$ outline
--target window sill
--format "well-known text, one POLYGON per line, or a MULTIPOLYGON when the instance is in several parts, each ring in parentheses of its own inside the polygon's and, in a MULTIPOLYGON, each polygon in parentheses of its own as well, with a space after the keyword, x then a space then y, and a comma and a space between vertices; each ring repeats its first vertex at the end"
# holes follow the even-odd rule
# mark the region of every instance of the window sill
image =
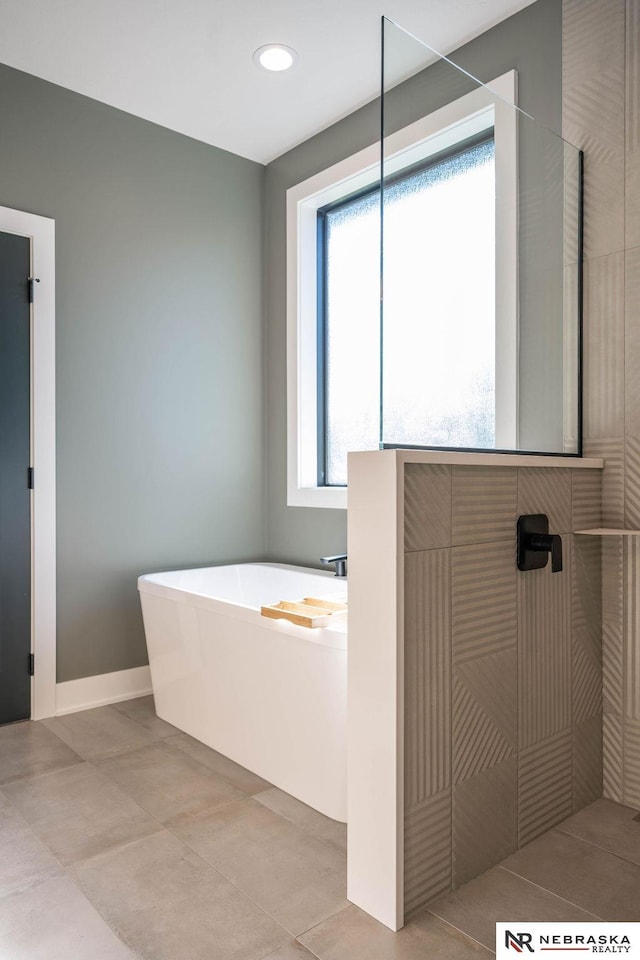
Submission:
POLYGON ((296 487, 288 490, 287 506, 338 509, 347 510, 347 487, 296 487))

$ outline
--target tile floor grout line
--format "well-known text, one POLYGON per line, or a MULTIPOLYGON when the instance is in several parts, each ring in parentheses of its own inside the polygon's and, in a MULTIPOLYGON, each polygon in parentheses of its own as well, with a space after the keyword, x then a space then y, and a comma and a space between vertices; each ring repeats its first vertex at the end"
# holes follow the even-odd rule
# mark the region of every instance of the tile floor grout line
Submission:
MULTIPOLYGON (((58 864, 61 871, 66 871, 66 867, 54 852, 35 831, 30 823, 24 816, 16 804, 4 794, 1 795, 11 809, 11 813, 24 825, 32 839, 47 853, 51 855, 58 864)), ((43 880, 34 882, 31 886, 37 886, 47 878, 43 878, 43 880)), ((1 898, 10 894, 0 894, 1 898)))
MULTIPOLYGON (((269 952, 258 957, 254 960, 269 960, 269 957, 272 957, 275 953, 279 953, 282 949, 300 942, 294 937, 289 943, 274 949, 269 949, 269 952)), ((304 945, 300 944, 305 950, 304 945)))
MULTIPOLYGON (((347 900, 347 905, 328 917, 315 923, 304 931, 296 935, 296 939, 307 935, 321 925, 326 922, 326 920, 339 915, 352 907, 359 909, 353 902, 347 900)), ((305 944, 301 944, 307 949, 310 949, 305 944)))
MULTIPOLYGON (((78 766, 82 763, 89 762, 73 751, 76 760, 70 763, 65 763, 58 767, 35 774, 31 773, 22 774, 0 781, 0 789, 10 784, 18 781, 33 780, 45 775, 69 769, 73 767, 78 766)), ((70 749, 67 744, 65 746, 70 749)))
MULTIPOLYGON (((123 757, 155 746, 166 745, 174 755, 193 764, 208 774, 219 778, 228 786, 234 789, 238 790, 244 794, 244 800, 254 795, 247 794, 224 775, 215 770, 191 756, 190 754, 167 742, 175 737, 171 736, 172 737, 158 738, 149 743, 142 746, 101 757, 91 758, 96 762, 100 762, 105 763, 113 759, 118 759, 123 757)), ((206 744, 201 744, 208 749, 214 748, 208 748, 206 744)))
MULTIPOLYGON (((252 904, 265 915, 268 919, 279 927, 289 936, 295 939, 296 935, 268 913, 264 908, 250 897, 234 882, 206 860, 183 840, 175 835, 169 828, 163 825, 158 821, 161 829, 147 837, 138 838, 110 849, 85 860, 76 862, 63 869, 67 875, 71 868, 79 863, 85 863, 91 860, 96 860, 109 854, 116 850, 121 850, 125 848, 165 833, 175 839, 192 854, 196 857, 209 869, 220 878, 231 885, 243 898, 252 904)), ((102 918, 108 923, 99 907, 80 886, 80 891, 89 901, 102 918)), ((132 949, 126 942, 122 941, 128 949, 132 949)), ((73 875, 69 878, 74 880, 73 875)), ((119 935, 114 931, 120 940, 119 935)), ((264 957, 258 959, 264 960, 264 957)))
POLYGON ((521 879, 543 891, 556 897, 566 903, 590 915, 596 920, 607 922, 605 918, 598 915, 571 900, 556 893, 517 872, 506 867, 502 863, 497 865, 497 869, 501 869, 521 879))
MULTIPOLYGON (((129 794, 116 782, 104 774, 89 761, 82 761, 93 768, 95 773, 109 780, 110 785, 120 792, 124 798, 132 802, 153 821, 156 827, 151 833, 141 836, 115 843, 104 850, 86 857, 81 857, 66 864, 61 861, 55 852, 39 835, 13 802, 8 798, 7 802, 17 811, 17 815, 22 820, 29 831, 42 847, 56 859, 63 871, 67 872, 78 864, 83 864, 117 850, 121 850, 136 843, 164 833, 175 836, 161 821, 147 810, 133 797, 129 794)), ((74 764, 72 768, 63 768, 47 773, 59 773, 82 765, 74 764)), ((31 779, 38 780, 49 774, 43 774, 31 779)))
MULTIPOLYGON (((283 813, 273 810, 273 808, 259 800, 256 801, 264 808, 279 816, 284 820, 303 832, 326 847, 330 848, 332 852, 337 852, 346 857, 346 850, 307 827, 304 826, 290 817, 283 813)), ((297 800, 294 796, 294 800, 304 805, 302 801, 297 800)), ((257 795, 252 795, 251 799, 257 799, 257 795)), ((321 816, 325 816, 318 811, 315 811, 321 816)), ((278 790, 281 788, 273 787, 272 789, 278 790)), ((293 795, 286 794, 288 797, 293 795)), ((341 821, 335 821, 337 824, 341 821)), ((286 793, 284 790, 280 792, 286 793)))
MULTIPOLYGON (((302 948, 308 951, 310 955, 314 957, 318 960, 323 960, 323 958, 310 947, 300 941, 298 937, 294 942, 299 944, 302 948)), ((300 934, 299 936, 304 936, 304 934, 300 934)), ((265 958, 262 959, 265 960, 265 958)))
POLYGON ((119 942, 129 951, 134 960, 144 960, 143 956, 123 939, 107 917, 82 888, 76 878, 71 875, 68 868, 63 868, 65 877, 72 883, 81 895, 93 909, 111 931, 119 942))
POLYGON ((56 715, 52 717, 46 717, 39 720, 28 720, 23 722, 28 723, 32 723, 36 725, 40 725, 60 741, 63 745, 69 749, 77 756, 76 751, 73 750, 65 740, 47 726, 46 721, 58 719, 56 715))
MULTIPOLYGON (((139 801, 128 792, 108 770, 106 767, 101 767, 97 769, 100 772, 119 788, 120 790, 132 799, 148 813, 149 815, 154 817, 154 819, 159 819, 145 809, 139 801)), ((249 798, 245 795, 242 797, 237 797, 215 806, 214 809, 221 809, 231 804, 240 802, 249 798)), ((212 771, 208 768, 204 768, 209 775, 212 771)), ((225 781, 225 785, 233 787, 233 785, 225 781)), ((106 759, 112 759, 116 759, 116 757, 106 759)), ((117 757, 120 758, 122 754, 117 757)))
POLYGON ((134 838, 117 843, 110 847, 92 855, 75 860, 66 865, 61 864, 64 870, 70 871, 77 866, 87 864, 101 859, 114 853, 156 837, 164 833, 170 832, 157 820, 158 828, 146 835, 134 838))
MULTIPOLYGON (((174 753, 199 767, 207 773, 219 778, 230 787, 244 793, 244 799, 257 799, 260 793, 265 793, 273 789, 279 789, 275 785, 271 784, 262 789, 250 794, 235 785, 232 780, 193 757, 188 753, 168 742, 173 739, 184 736, 190 736, 184 732, 175 727, 177 732, 166 737, 155 737, 150 743, 130 749, 124 748, 120 751, 103 756, 99 755, 92 757, 85 757, 73 750, 61 737, 54 733, 65 745, 75 753, 82 763, 89 763, 93 764, 106 763, 113 759, 117 759, 164 743, 174 753)), ((266 804, 260 804, 264 807, 282 818, 318 841, 333 851, 337 850, 341 854, 345 854, 344 849, 321 836, 317 833, 306 827, 298 823, 286 815, 275 811, 266 804)), ((102 708, 106 707, 125 719, 132 722, 138 726, 148 734, 153 737, 152 732, 136 719, 123 712, 119 711, 116 704, 102 704, 102 708)), ((148 815, 154 816, 133 797, 129 794, 110 776, 111 782, 115 782, 118 787, 128 796, 136 802, 148 815)), ((90 708, 86 711, 77 711, 77 713, 89 712, 93 709, 100 709, 100 706, 95 708, 90 708)), ((97 770, 107 776, 106 771, 96 767, 97 770)), ((57 772, 55 771, 48 771, 43 774, 37 776, 45 775, 50 772, 57 772)), ((229 804, 221 804, 219 808, 220 809, 229 804)), ((229 803, 238 802, 240 798, 234 801, 229 801, 229 803)), ((205 747, 213 750, 213 748, 208 748, 206 744, 202 744, 205 747)))
POLYGON ((15 778, 0 784, 0 792, 2 792, 2 788, 17 782, 37 782, 47 777, 51 776, 74 769, 78 769, 86 765, 91 765, 97 771, 94 765, 94 761, 84 759, 80 757, 80 763, 73 763, 67 766, 58 767, 35 774, 29 774, 15 778))
POLYGON ((18 897, 29 892, 37 889, 47 882, 66 876, 65 868, 61 866, 60 871, 50 875, 35 878, 24 886, 9 890, 4 893, 0 893, 0 904, 3 901, 15 896, 18 897))
MULTIPOLYGON (((223 872, 208 861, 184 840, 173 832, 170 827, 163 827, 166 831, 186 848, 222 879, 231 885, 248 901, 260 910, 263 914, 280 927, 288 934, 295 939, 297 935, 269 913, 263 906, 258 903, 241 888, 236 881, 226 876, 223 872)), ((232 803, 239 803, 243 801, 237 800, 232 803)))
POLYGON ((495 951, 488 947, 481 941, 474 937, 466 931, 447 919, 436 914, 428 906, 425 910, 425 912, 430 914, 439 921, 445 924, 452 929, 462 934, 466 938, 489 952, 490 954, 495 955, 495 951))
POLYGON ((573 833, 559 824, 554 829, 573 839, 581 841, 623 861, 624 862, 634 864, 640 868, 640 862, 637 860, 633 860, 602 845, 593 840, 588 839, 573 833))

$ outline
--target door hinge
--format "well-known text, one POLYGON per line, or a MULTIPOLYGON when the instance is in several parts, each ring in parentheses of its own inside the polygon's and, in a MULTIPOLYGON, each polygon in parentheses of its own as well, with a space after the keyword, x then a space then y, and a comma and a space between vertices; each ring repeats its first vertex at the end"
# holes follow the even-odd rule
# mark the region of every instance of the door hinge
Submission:
POLYGON ((30 654, 29 657, 29 674, 32 678, 34 676, 35 670, 34 662, 35 658, 34 659, 34 654, 30 654))
POLYGON ((29 303, 34 303, 34 284, 40 282, 40 278, 28 277, 28 293, 29 303))
POLYGON ((28 471, 28 475, 27 479, 28 483, 28 489, 33 490, 34 488, 34 468, 29 466, 28 471))

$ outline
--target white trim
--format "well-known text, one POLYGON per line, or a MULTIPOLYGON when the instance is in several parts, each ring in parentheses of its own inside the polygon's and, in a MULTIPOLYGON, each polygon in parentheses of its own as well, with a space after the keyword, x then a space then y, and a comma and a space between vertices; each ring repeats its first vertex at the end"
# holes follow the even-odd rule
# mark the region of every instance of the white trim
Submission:
POLYGON ((287 505, 292 506, 321 507, 347 509, 347 491, 345 487, 317 487, 317 375, 315 322, 316 312, 316 217, 318 208, 348 192, 376 183, 380 175, 380 145, 376 143, 287 190, 287 505))
POLYGON ((520 445, 519 356, 520 303, 519 290, 519 201, 518 124, 519 114, 513 105, 517 104, 517 72, 511 71, 493 82, 502 98, 495 101, 496 252, 496 303, 495 307, 496 321, 495 444, 497 449, 518 449, 520 445))
MULTIPOLYGON (((317 487, 317 374, 316 351, 316 222, 317 208, 374 183, 380 179, 380 146, 379 141, 287 190, 287 504, 291 506, 347 508, 347 488, 317 487)), ((517 92, 517 75, 514 69, 491 82, 491 89, 481 87, 385 138, 385 175, 400 169, 494 124, 496 133, 496 182, 500 177, 500 195, 496 200, 496 446, 506 449, 517 448, 518 422, 518 320, 517 111, 513 109, 517 92)))
POLYGON ((32 522, 32 646, 36 667, 32 685, 32 719, 39 719, 55 715, 56 657, 56 529, 55 422, 55 222, 51 219, 0 206, 0 231, 31 238, 31 275, 41 280, 35 287, 31 316, 31 453, 36 487, 31 493, 32 522))
POLYGON ((60 716, 108 704, 120 702, 150 694, 152 690, 150 669, 148 665, 140 667, 78 679, 57 684, 56 691, 56 704, 55 715, 60 716))
POLYGON ((349 575, 349 642, 347 703, 348 720, 348 805, 347 898, 392 930, 397 931, 404 925, 404 546, 403 541, 404 465, 396 450, 386 450, 348 454, 349 485, 348 538, 351 565, 349 575))

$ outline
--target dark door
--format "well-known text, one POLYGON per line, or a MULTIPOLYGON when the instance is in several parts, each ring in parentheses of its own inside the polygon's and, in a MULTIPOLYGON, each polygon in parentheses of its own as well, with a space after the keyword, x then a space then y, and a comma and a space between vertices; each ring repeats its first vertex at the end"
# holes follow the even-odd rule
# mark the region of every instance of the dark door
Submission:
POLYGON ((30 310, 29 301, 30 239, 0 232, 0 724, 30 718, 31 583, 30 504, 28 473, 30 461, 30 310))

